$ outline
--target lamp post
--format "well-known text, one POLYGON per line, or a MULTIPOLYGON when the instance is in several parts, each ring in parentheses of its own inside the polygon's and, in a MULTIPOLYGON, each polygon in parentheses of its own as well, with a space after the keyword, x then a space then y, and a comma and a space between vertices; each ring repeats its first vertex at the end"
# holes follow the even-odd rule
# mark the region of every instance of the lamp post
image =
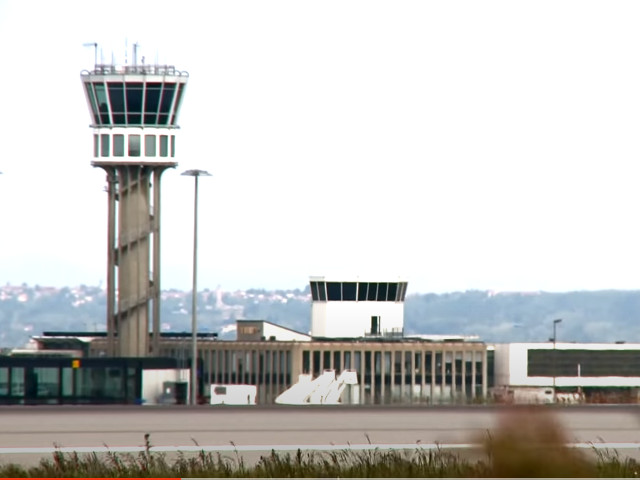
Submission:
POLYGON ((182 175, 194 177, 194 222, 193 245, 193 268, 192 291, 192 345, 191 382, 191 393, 190 397, 192 406, 197 404, 197 230, 198 208, 198 180, 199 176, 210 176, 210 173, 203 170, 192 169, 182 173, 182 175))
POLYGON ((553 339, 552 337, 553 343, 553 399, 554 405, 556 402, 556 337, 556 328, 558 324, 563 320, 561 319, 554 319, 553 322, 553 339))

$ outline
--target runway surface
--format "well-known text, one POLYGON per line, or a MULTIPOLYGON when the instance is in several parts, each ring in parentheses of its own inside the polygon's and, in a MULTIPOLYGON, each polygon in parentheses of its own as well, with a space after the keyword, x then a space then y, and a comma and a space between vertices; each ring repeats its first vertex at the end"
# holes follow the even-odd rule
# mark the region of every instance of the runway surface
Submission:
POLYGON ((518 422, 537 422, 541 413, 552 416, 565 432, 568 443, 580 448, 604 448, 615 449, 625 456, 640 458, 640 406, 600 406, 542 407, 532 412, 524 408, 475 407, 357 407, 327 406, 270 407, 180 406, 163 407, 139 406, 53 406, 41 407, 23 406, 19 407, 0 407, 0 463, 33 463, 42 457, 50 457, 54 449, 83 452, 94 451, 134 452, 144 449, 146 433, 154 451, 208 451, 235 452, 249 457, 275 449, 279 451, 301 449, 440 448, 465 449, 482 441, 509 412, 519 412, 518 422))

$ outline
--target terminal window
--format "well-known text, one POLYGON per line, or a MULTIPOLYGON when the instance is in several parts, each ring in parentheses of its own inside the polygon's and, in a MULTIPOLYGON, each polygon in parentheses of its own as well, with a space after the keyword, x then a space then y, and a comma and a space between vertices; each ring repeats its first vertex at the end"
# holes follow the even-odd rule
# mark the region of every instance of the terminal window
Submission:
POLYGON ((545 349, 528 349, 528 376, 540 376, 549 377, 553 376, 586 377, 605 377, 609 376, 624 377, 640 377, 640 350, 576 350, 558 349, 553 350, 545 349))

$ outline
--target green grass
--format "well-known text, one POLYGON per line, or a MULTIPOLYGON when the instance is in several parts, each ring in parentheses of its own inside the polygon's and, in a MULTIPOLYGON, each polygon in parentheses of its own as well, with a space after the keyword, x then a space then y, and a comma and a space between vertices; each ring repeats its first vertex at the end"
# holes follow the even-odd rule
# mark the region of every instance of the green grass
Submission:
POLYGON ((180 453, 171 461, 162 453, 152 453, 149 435, 145 435, 146 450, 136 455, 110 453, 99 455, 55 452, 52 459, 44 459, 36 466, 0 465, 0 477, 210 477, 299 478, 303 477, 346 478, 428 478, 537 477, 541 478, 564 477, 636 478, 640 476, 640 464, 632 458, 621 458, 617 452, 596 450, 584 452, 566 446, 567 438, 550 413, 542 409, 518 409, 505 410, 496 429, 474 440, 484 447, 479 459, 472 460, 469 456, 458 455, 442 450, 426 450, 419 447, 411 451, 397 451, 379 450, 356 451, 347 449, 329 452, 298 451, 293 454, 272 452, 248 466, 238 452, 231 456, 201 451, 195 454, 180 453))

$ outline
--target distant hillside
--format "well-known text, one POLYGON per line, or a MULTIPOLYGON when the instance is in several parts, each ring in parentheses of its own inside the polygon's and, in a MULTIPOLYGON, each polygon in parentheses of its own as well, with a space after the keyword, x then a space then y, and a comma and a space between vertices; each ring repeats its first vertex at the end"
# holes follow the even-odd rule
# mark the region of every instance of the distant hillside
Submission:
POLYGON ((558 293, 497 293, 478 291, 458 292, 438 295, 430 294, 408 296, 405 305, 405 330, 410 333, 444 333, 475 334, 487 342, 537 341, 548 341, 553 335, 553 319, 562 318, 557 330, 558 341, 593 342, 613 342, 617 341, 640 342, 640 291, 615 291, 611 290, 558 293))
MULTIPOLYGON (((531 341, 547 341, 552 335, 552 320, 558 318, 564 319, 557 329, 558 341, 595 342, 640 342, 640 291, 594 291, 559 293, 532 292, 522 293, 498 293, 483 291, 469 291, 443 294, 415 294, 407 296, 405 304, 405 333, 410 334, 454 334, 475 335, 488 342, 531 341)), ((22 285, 18 286, 7 285, 0 287, 0 347, 11 348, 23 346, 32 335, 51 330, 95 331, 104 330, 106 305, 105 291, 97 287, 83 286, 57 289, 48 287, 22 285)), ((218 332, 222 338, 235 338, 234 333, 224 334, 236 319, 263 319, 303 332, 310 330, 310 297, 307 289, 269 291, 257 289, 231 292, 204 290, 198 294, 199 330, 218 332)), ((191 329, 190 292, 171 290, 162 292, 161 321, 164 330, 187 331, 191 329)))

